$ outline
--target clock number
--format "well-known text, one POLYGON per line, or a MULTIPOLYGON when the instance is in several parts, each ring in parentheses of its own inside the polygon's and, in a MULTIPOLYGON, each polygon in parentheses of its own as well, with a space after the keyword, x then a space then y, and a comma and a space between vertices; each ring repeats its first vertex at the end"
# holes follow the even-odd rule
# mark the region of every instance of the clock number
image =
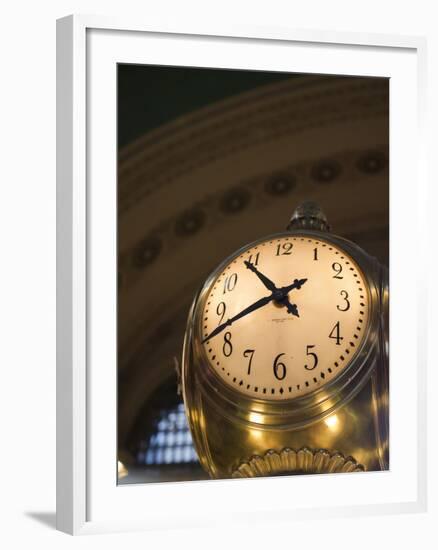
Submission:
POLYGON ((338 305, 337 304, 337 309, 342 312, 348 311, 350 308, 350 303, 348 299, 349 296, 347 291, 343 290, 341 290, 340 293, 343 298, 345 302, 345 306, 346 307, 342 308, 338 305))
POLYGON ((336 340, 336 345, 340 345, 341 341, 342 339, 343 341, 343 337, 340 336, 340 325, 339 321, 338 321, 333 328, 328 337, 336 340))
POLYGON ((226 309, 226 305, 224 302, 220 302, 217 307, 216 312, 219 317, 220 315, 220 320, 219 320, 218 324, 219 326, 222 322, 225 314, 226 309))
POLYGON ((243 356, 246 358, 247 357, 249 357, 249 360, 247 373, 248 375, 250 374, 252 361, 255 350, 251 349, 248 349, 243 352, 243 356))
POLYGON ((293 243, 285 242, 287 243, 281 243, 277 245, 277 249, 276 256, 283 255, 291 255, 291 251, 293 247, 293 243))
POLYGON ((286 365, 280 361, 278 361, 281 356, 285 355, 285 353, 279 353, 281 354, 277 355, 274 361, 273 365, 273 369, 274 375, 278 380, 282 380, 285 378, 286 374, 286 365))
POLYGON ((308 370, 312 370, 315 369, 318 364, 318 359, 317 354, 308 350, 311 349, 315 347, 315 345, 307 345, 306 348, 306 355, 308 356, 312 356, 313 358, 313 366, 304 365, 304 368, 308 370))
POLYGON ((332 269, 336 272, 333 278, 338 279, 343 279, 343 277, 339 275, 342 271, 342 266, 340 263, 336 262, 335 261, 332 265, 332 269))
POLYGON ((223 353, 225 357, 229 357, 232 353, 233 349, 231 341, 231 334, 230 332, 226 332, 224 336, 223 353))
POLYGON ((254 257, 254 261, 253 262, 253 257, 252 253, 249 257, 248 261, 255 266, 259 265, 258 264, 260 253, 259 251, 254 257))
POLYGON ((318 249, 316 248, 313 249, 314 255, 313 260, 316 261, 318 260, 318 249))
POLYGON ((224 283, 223 293, 224 295, 227 291, 231 291, 235 288, 237 281, 238 277, 237 273, 233 273, 233 274, 225 278, 224 283))

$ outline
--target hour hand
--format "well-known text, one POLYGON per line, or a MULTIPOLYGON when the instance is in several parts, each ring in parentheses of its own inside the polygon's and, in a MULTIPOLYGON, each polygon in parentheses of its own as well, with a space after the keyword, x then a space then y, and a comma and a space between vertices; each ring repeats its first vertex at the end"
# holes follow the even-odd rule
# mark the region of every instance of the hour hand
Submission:
POLYGON ((276 290, 276 287, 274 283, 267 277, 263 274, 250 262, 246 260, 245 259, 244 263, 248 269, 249 269, 257 275, 257 276, 265 286, 268 289, 272 292, 276 290))

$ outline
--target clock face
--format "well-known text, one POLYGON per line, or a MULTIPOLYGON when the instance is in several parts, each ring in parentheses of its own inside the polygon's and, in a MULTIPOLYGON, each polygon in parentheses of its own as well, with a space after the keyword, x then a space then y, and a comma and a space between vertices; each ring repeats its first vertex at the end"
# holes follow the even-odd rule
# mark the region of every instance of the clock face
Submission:
POLYGON ((257 244, 230 261, 212 284, 203 306, 201 331, 205 352, 213 369, 229 385, 249 397, 273 400, 292 399, 310 393, 338 376, 349 364, 357 352, 365 335, 369 312, 369 291, 361 270, 352 258, 336 245, 317 238, 292 235, 278 237, 257 244))

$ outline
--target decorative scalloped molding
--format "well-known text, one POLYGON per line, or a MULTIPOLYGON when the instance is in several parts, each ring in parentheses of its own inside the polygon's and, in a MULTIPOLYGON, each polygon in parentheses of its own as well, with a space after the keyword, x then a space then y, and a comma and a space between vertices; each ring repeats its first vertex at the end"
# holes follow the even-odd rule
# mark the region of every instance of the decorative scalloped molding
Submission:
POLYGON ((307 474, 328 473, 333 473, 365 471, 365 467, 357 462, 352 456, 346 457, 341 452, 331 452, 325 449, 311 450, 305 446, 297 451, 289 448, 285 448, 280 451, 270 449, 263 455, 254 455, 247 461, 242 462, 232 473, 232 478, 245 478, 267 476, 284 475, 290 473, 303 473, 307 474))

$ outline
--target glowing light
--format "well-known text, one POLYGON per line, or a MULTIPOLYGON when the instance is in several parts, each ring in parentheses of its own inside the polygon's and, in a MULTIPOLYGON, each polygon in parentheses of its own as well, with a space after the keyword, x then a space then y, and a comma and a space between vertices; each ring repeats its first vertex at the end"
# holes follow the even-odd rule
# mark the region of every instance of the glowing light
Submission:
MULTIPOLYGON (((254 428, 249 430, 250 436, 253 440, 255 440, 259 442, 265 437, 265 433, 263 429, 254 428)), ((258 425, 263 424, 264 417, 262 414, 255 412, 250 412, 249 415, 249 420, 251 423, 258 424, 258 425)))
POLYGON ((262 430, 258 430, 252 429, 248 431, 252 439, 259 441, 264 438, 264 433, 262 430))
POLYGON ((118 461, 118 476, 120 480, 128 475, 128 471, 124 465, 121 461, 118 461))
POLYGON ((260 413, 254 412, 250 412, 249 417, 249 421, 254 423, 259 424, 263 423, 263 417, 260 413))
POLYGON ((333 430, 337 429, 339 422, 338 416, 335 414, 333 414, 324 420, 324 421, 326 425, 329 429, 333 430))

